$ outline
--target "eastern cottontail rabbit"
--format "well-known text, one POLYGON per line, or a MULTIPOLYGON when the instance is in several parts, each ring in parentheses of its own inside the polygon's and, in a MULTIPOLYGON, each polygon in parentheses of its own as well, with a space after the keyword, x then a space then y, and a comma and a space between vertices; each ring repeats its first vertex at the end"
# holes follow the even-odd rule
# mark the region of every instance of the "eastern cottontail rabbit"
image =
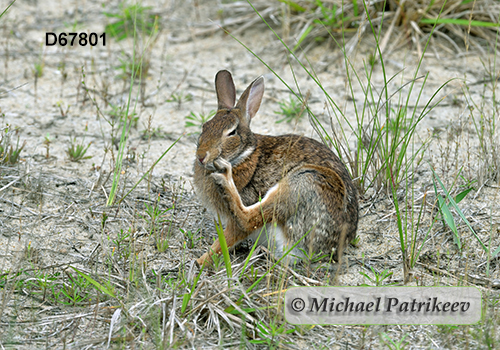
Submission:
MULTIPOLYGON (((303 256, 303 250, 308 254, 322 252, 329 254, 335 247, 338 255, 345 243, 355 238, 358 220, 357 192, 344 165, 334 153, 324 145, 312 139, 298 135, 266 136, 252 133, 250 123, 260 106, 264 90, 264 79, 260 76, 247 87, 235 107, 236 90, 231 75, 226 69, 217 73, 215 81, 218 104, 218 111, 215 116, 204 124, 199 138, 194 167, 194 183, 196 191, 203 204, 214 213, 218 213, 226 224, 224 234, 227 246, 231 247, 248 238, 256 239, 261 232, 259 243, 268 246, 276 257, 282 257, 296 242, 301 241, 287 256, 303 256)), ((201 265, 210 262, 212 254, 221 252, 218 239, 207 252, 196 261, 201 265)))

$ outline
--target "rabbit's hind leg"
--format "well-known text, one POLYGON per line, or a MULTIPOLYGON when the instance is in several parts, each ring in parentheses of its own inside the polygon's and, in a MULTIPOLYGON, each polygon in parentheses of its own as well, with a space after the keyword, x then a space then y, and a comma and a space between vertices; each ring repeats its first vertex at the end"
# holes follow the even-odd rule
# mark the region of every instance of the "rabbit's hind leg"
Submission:
MULTIPOLYGON (((240 230, 239 228, 233 220, 228 220, 224 233, 225 240, 228 248, 230 248, 234 246, 248 237, 246 233, 240 230)), ((200 266, 210 264, 212 261, 212 254, 221 254, 221 248, 219 239, 217 239, 212 245, 208 252, 204 254, 198 259, 196 261, 200 266)))

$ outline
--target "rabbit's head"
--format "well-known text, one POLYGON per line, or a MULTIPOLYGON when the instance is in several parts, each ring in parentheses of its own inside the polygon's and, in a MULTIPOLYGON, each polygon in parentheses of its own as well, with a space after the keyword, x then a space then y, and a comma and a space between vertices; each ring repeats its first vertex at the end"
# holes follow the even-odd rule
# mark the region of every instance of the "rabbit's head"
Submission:
POLYGON ((253 81, 244 92, 235 107, 236 92, 233 80, 230 73, 226 69, 218 72, 215 79, 215 83, 218 102, 218 110, 215 116, 204 124, 198 142, 196 156, 196 162, 207 170, 212 171, 217 170, 213 162, 221 158, 231 163, 233 167, 244 161, 248 156, 252 154, 256 147, 257 141, 255 136, 250 129, 250 121, 259 109, 263 95, 264 89, 264 78, 260 77, 253 81))

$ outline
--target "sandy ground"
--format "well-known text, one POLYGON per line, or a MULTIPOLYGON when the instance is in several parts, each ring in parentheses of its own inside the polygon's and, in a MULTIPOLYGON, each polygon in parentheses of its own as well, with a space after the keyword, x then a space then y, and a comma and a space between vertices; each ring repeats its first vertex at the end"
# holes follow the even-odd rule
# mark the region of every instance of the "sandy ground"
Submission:
MULTIPOLYGON (((116 10, 118 3, 103 3, 95 1, 52 2, 44 1, 17 2, 1 20, 0 63, 0 126, 17 127, 20 143, 26 141, 21 160, 15 167, 1 167, 0 188, 19 179, 0 193, 0 267, 2 271, 16 269, 29 248, 37 252, 36 266, 63 265, 82 258, 91 258, 97 246, 109 246, 111 239, 105 240, 100 225, 112 179, 113 159, 118 154, 112 140, 113 130, 109 124, 111 105, 122 105, 127 101, 128 85, 120 76, 120 60, 132 54, 133 40, 117 41, 108 36, 106 46, 84 47, 44 46, 45 33, 68 31, 77 22, 76 31, 102 33, 109 20, 102 12, 116 10), (66 154, 71 138, 90 144, 87 154, 92 158, 71 162, 66 154), (35 63, 43 64, 43 75, 34 81, 35 63), (43 141, 47 135, 50 139, 49 155, 43 141)), ((112 238, 121 229, 132 228, 145 235, 148 229, 142 220, 134 221, 133 214, 141 200, 146 203, 159 194, 165 207, 178 200, 176 216, 179 227, 192 230, 202 229, 195 248, 184 252, 186 260, 196 258, 205 251, 215 234, 211 219, 197 201, 191 185, 197 127, 185 127, 186 118, 191 112, 205 114, 217 108, 213 83, 216 72, 223 68, 232 71, 238 94, 254 79, 262 74, 266 80, 266 91, 260 111, 252 122, 254 132, 269 135, 295 133, 318 138, 306 117, 297 123, 277 123, 278 102, 289 99, 290 94, 285 85, 244 47, 214 25, 221 7, 228 16, 238 15, 238 3, 223 5, 215 1, 197 6, 198 2, 163 1, 151 3, 154 12, 160 15, 161 30, 148 56, 150 69, 144 83, 144 99, 134 105, 138 125, 131 130, 127 146, 120 193, 135 183, 176 139, 182 138, 156 166, 149 181, 143 181, 125 205, 130 215, 110 215, 107 232, 112 238), (167 102, 173 96, 188 96, 192 98, 181 103, 167 102), (144 134, 147 128, 160 131, 151 138, 144 134)), ((427 85, 417 106, 422 106, 442 84, 452 79, 435 98, 445 100, 419 124, 418 134, 421 139, 436 135, 414 179, 418 201, 426 191, 434 199, 429 162, 449 187, 462 164, 464 178, 473 179, 481 171, 476 131, 470 121, 463 89, 466 78, 472 99, 491 98, 491 91, 484 89, 486 56, 472 51, 458 55, 443 49, 441 43, 428 52, 417 76, 428 74, 427 85)), ((359 262, 367 260, 382 269, 393 269, 393 282, 402 282, 401 255, 394 210, 391 202, 370 189, 361 199, 358 248, 350 247, 348 253, 353 265, 338 277, 341 285, 357 285, 366 282, 358 271, 366 271, 359 262)), ((485 281, 500 279, 500 267, 494 260, 490 266, 489 276, 485 276, 484 253, 464 225, 459 227, 467 244, 467 253, 457 253, 450 232, 439 224, 431 243, 426 245, 422 256, 435 266, 437 258, 431 253, 440 249, 441 267, 447 271, 466 272, 485 281)), ((339 105, 351 122, 355 121, 343 58, 334 45, 320 45, 308 51, 308 58, 324 88, 339 105)), ((485 242, 492 233, 492 246, 499 246, 498 225, 500 218, 498 183, 484 182, 462 202, 465 213, 485 242)), ((270 31, 259 23, 237 33, 237 37, 264 61, 295 90, 294 80, 284 49, 270 31)), ((386 56, 387 76, 403 72, 387 86, 391 95, 413 76, 418 60, 417 52, 410 46, 386 56)), ((183 237, 176 229, 168 252, 159 254, 149 239, 144 239, 144 255, 150 267, 169 270, 178 266, 183 237)), ((325 95, 298 65, 294 64, 296 78, 303 93, 309 93, 310 109, 328 126, 331 113, 325 107, 325 95)), ((359 73, 374 44, 364 37, 349 57, 359 73)), ((376 65, 373 82, 374 89, 380 92, 383 85, 381 66, 376 65)), ((423 269, 414 273, 424 283, 433 279, 431 271, 423 269)), ((355 100, 361 107, 363 96, 361 89, 356 85, 355 100)), ((443 277, 444 283, 454 283, 455 279, 443 277)), ((425 347, 426 341, 421 340, 415 344, 425 347)), ((354 147, 356 141, 351 137, 349 147, 354 147)), ((415 92, 410 105, 418 101, 415 92)), ((137 85, 132 92, 135 97, 139 90, 137 85)))

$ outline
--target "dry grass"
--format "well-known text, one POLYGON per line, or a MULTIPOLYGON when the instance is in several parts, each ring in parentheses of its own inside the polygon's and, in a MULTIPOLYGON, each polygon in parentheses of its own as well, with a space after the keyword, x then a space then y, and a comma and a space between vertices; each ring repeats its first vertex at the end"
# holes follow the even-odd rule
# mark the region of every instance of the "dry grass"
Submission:
MULTIPOLYGON (((91 53, 88 57, 66 49, 43 56, 35 41, 9 34, 17 27, 23 33, 40 28, 7 18, 4 24, 2 91, 11 91, 30 75, 32 63, 44 58, 44 75, 37 78, 37 92, 31 89, 2 94, 2 123, 11 123, 27 115, 17 134, 0 139, 15 148, 18 134, 20 146, 29 139, 17 162, 0 165, 0 347, 5 348, 95 349, 109 348, 319 348, 394 348, 389 339, 407 349, 442 348, 495 349, 500 344, 500 260, 482 249, 477 239, 453 210, 464 249, 457 249, 452 232, 439 217, 430 166, 434 168, 453 197, 467 188, 474 188, 459 205, 480 240, 495 250, 500 244, 499 180, 498 67, 486 58, 481 80, 463 85, 463 90, 445 90, 448 95, 456 94, 456 101, 439 107, 441 112, 450 109, 461 116, 450 123, 418 132, 432 136, 423 164, 409 171, 396 194, 409 231, 415 228, 416 242, 424 247, 413 268, 405 277, 392 195, 368 187, 362 199, 358 247, 349 246, 342 264, 330 264, 324 260, 308 261, 292 268, 279 265, 270 270, 274 262, 265 249, 258 249, 245 266, 248 250, 245 245, 231 254, 232 278, 228 279, 222 260, 212 269, 200 272, 193 262, 210 247, 216 231, 212 218, 200 205, 187 180, 170 174, 180 168, 179 158, 191 158, 195 145, 185 137, 175 147, 185 150, 162 162, 119 204, 107 205, 119 151, 121 126, 135 123, 123 145, 123 168, 117 186, 117 199, 121 199, 149 169, 161 153, 184 133, 185 115, 208 115, 205 98, 214 98, 212 82, 205 83, 206 75, 188 72, 185 62, 199 62, 189 55, 207 41, 211 51, 229 37, 218 36, 219 24, 233 34, 258 36, 258 43, 263 42, 265 25, 247 2, 203 4, 195 0, 190 8, 174 1, 165 9, 153 9, 160 16, 160 32, 150 47, 142 40, 146 70, 140 84, 134 84, 132 102, 137 104, 136 114, 123 112, 130 82, 126 65, 116 70, 121 58, 130 58, 131 43, 107 49, 110 56, 91 53), (470 326, 291 326, 283 318, 283 292, 293 286, 350 285, 371 284, 386 271, 393 273, 380 284, 437 285, 475 285, 483 292, 483 322, 470 326), (64 151, 70 137, 93 141, 86 154, 93 158, 70 163, 64 151), (168 57, 166 46, 178 44, 179 56, 168 57), (46 103, 57 94, 61 104, 46 103), (206 12, 216 21, 206 20, 206 12), (25 66, 25 72, 12 69, 25 66), (185 48, 193 39, 194 47, 185 48)), ((418 52, 429 31, 429 25, 420 23, 422 18, 436 18, 442 2, 407 2, 402 8, 394 1, 387 2, 380 45, 386 55, 408 45, 418 52)), ((308 27, 323 13, 314 1, 296 1, 307 11, 299 11, 281 2, 255 1, 252 5, 294 46, 308 27)), ((488 51, 485 41, 494 42, 497 28, 469 27, 440 23, 430 49, 464 53, 468 50, 488 51)), ((499 2, 487 0, 474 2, 448 1, 441 18, 495 22, 499 2)), ((355 17, 351 1, 343 7, 351 22, 346 26, 346 50, 358 48, 368 28, 361 8, 355 17)), ((326 28, 316 24, 302 42, 302 56, 315 46, 332 45, 326 28)), ((81 15, 82 22, 91 25, 104 18, 101 5, 90 1, 95 7, 81 15)), ((381 22, 382 2, 372 2, 369 10, 376 24, 381 22)), ((257 67, 234 66, 253 78, 257 67)), ((288 97, 269 89, 273 100, 289 101, 288 97)), ((340 6, 342 2, 324 1, 325 7, 340 6)), ((118 3, 112 3, 106 10, 119 9, 118 3)), ((328 28, 339 39, 340 29, 328 28)), ((213 52, 214 61, 226 62, 213 52)), ((55 16, 61 23, 68 15, 55 16)), ((279 104, 272 100, 271 108, 278 109, 279 104)), ((276 58, 274 51, 266 57, 276 58)))
POLYGON ((237 36, 250 26, 263 25, 261 17, 279 28, 285 41, 293 47, 298 41, 302 45, 302 54, 307 52, 313 47, 333 37, 341 43, 343 36, 347 42, 345 46, 348 53, 352 50, 368 28, 365 11, 368 10, 373 22, 378 25, 383 24, 383 37, 380 43, 382 52, 392 52, 412 44, 420 52, 433 26, 431 20, 441 19, 433 34, 445 40, 433 40, 434 49, 461 55, 471 47, 484 53, 495 40, 499 22, 500 5, 497 1, 491 0, 465 1, 461 0, 377 1, 372 2, 336 0, 296 1, 252 1, 253 9, 244 1, 221 5, 220 15, 222 18, 210 24, 210 28, 196 31, 196 35, 212 34, 222 27, 226 29, 233 35, 237 36), (275 18, 281 18, 279 25, 275 18), (255 14, 255 9, 260 15, 255 14))
MULTIPOLYGON (((444 348, 452 348, 458 343, 478 348, 497 343, 498 307, 498 262, 478 253, 479 249, 463 227, 459 227, 467 247, 464 256, 457 252, 450 235, 444 227, 435 227, 424 252, 412 273, 414 283, 421 285, 474 285, 481 289, 484 297, 485 323, 477 326, 459 326, 343 327, 339 326, 295 327, 285 323, 283 317, 283 298, 285 289, 296 286, 344 285, 373 282, 361 276, 360 271, 374 279, 372 268, 379 273, 387 269, 395 274, 381 283, 403 283, 400 252, 397 246, 378 254, 367 249, 364 259, 356 258, 354 248, 349 248, 342 268, 323 262, 314 262, 293 268, 277 266, 252 290, 247 290, 256 280, 268 272, 272 262, 266 252, 258 249, 243 270, 247 251, 243 250, 232 256, 233 279, 228 280, 221 261, 216 269, 201 273, 192 261, 208 247, 206 238, 214 229, 209 216, 201 215, 202 210, 192 193, 182 190, 182 184, 163 178, 152 178, 149 192, 146 185, 136 189, 120 207, 105 207, 106 197, 101 191, 89 192, 92 184, 78 177, 62 178, 53 173, 40 172, 26 173, 26 168, 0 168, 4 175, 0 183, 2 190, 2 233, 10 236, 7 245, 18 248, 1 252, 9 261, 4 260, 0 280, 2 291, 0 314, 3 346, 19 348, 45 347, 54 348, 101 348, 109 342, 118 347, 141 346, 146 348, 227 347, 259 348, 258 344, 293 349, 302 342, 311 348, 348 347, 379 347, 384 342, 378 336, 384 332, 396 342, 406 333, 412 348, 426 348, 430 342, 444 348), (172 207, 176 208, 157 218, 159 234, 154 233, 147 207, 157 205, 162 209, 172 207), (24 247, 17 244, 19 234, 35 227, 46 234, 35 237, 24 247), (180 229, 195 231, 202 228, 189 249, 187 237, 181 234, 180 229), (105 289, 99 289, 76 273, 74 267, 105 289), (158 236, 168 247, 163 253, 158 250, 158 236), (62 230, 71 230, 71 238, 59 237, 62 230), (191 297, 184 307, 183 301, 188 293, 191 297), (148 198, 160 198, 159 202, 148 198)), ((364 224, 382 231, 393 228, 394 216, 389 198, 363 202, 362 211, 364 224)), ((480 201, 475 201, 466 207, 473 216, 475 229, 486 242, 495 229, 488 226, 489 208, 483 208, 480 201)), ((362 232, 362 244, 380 248, 386 234, 362 232)), ((426 207, 423 221, 428 222, 436 214, 431 210, 432 194, 428 194, 423 203, 426 207)), ((416 192, 413 209, 422 204, 422 194, 416 192)), ((104 182, 103 187, 109 190, 111 184, 104 182)), ((499 245, 496 237, 491 244, 499 245)))

